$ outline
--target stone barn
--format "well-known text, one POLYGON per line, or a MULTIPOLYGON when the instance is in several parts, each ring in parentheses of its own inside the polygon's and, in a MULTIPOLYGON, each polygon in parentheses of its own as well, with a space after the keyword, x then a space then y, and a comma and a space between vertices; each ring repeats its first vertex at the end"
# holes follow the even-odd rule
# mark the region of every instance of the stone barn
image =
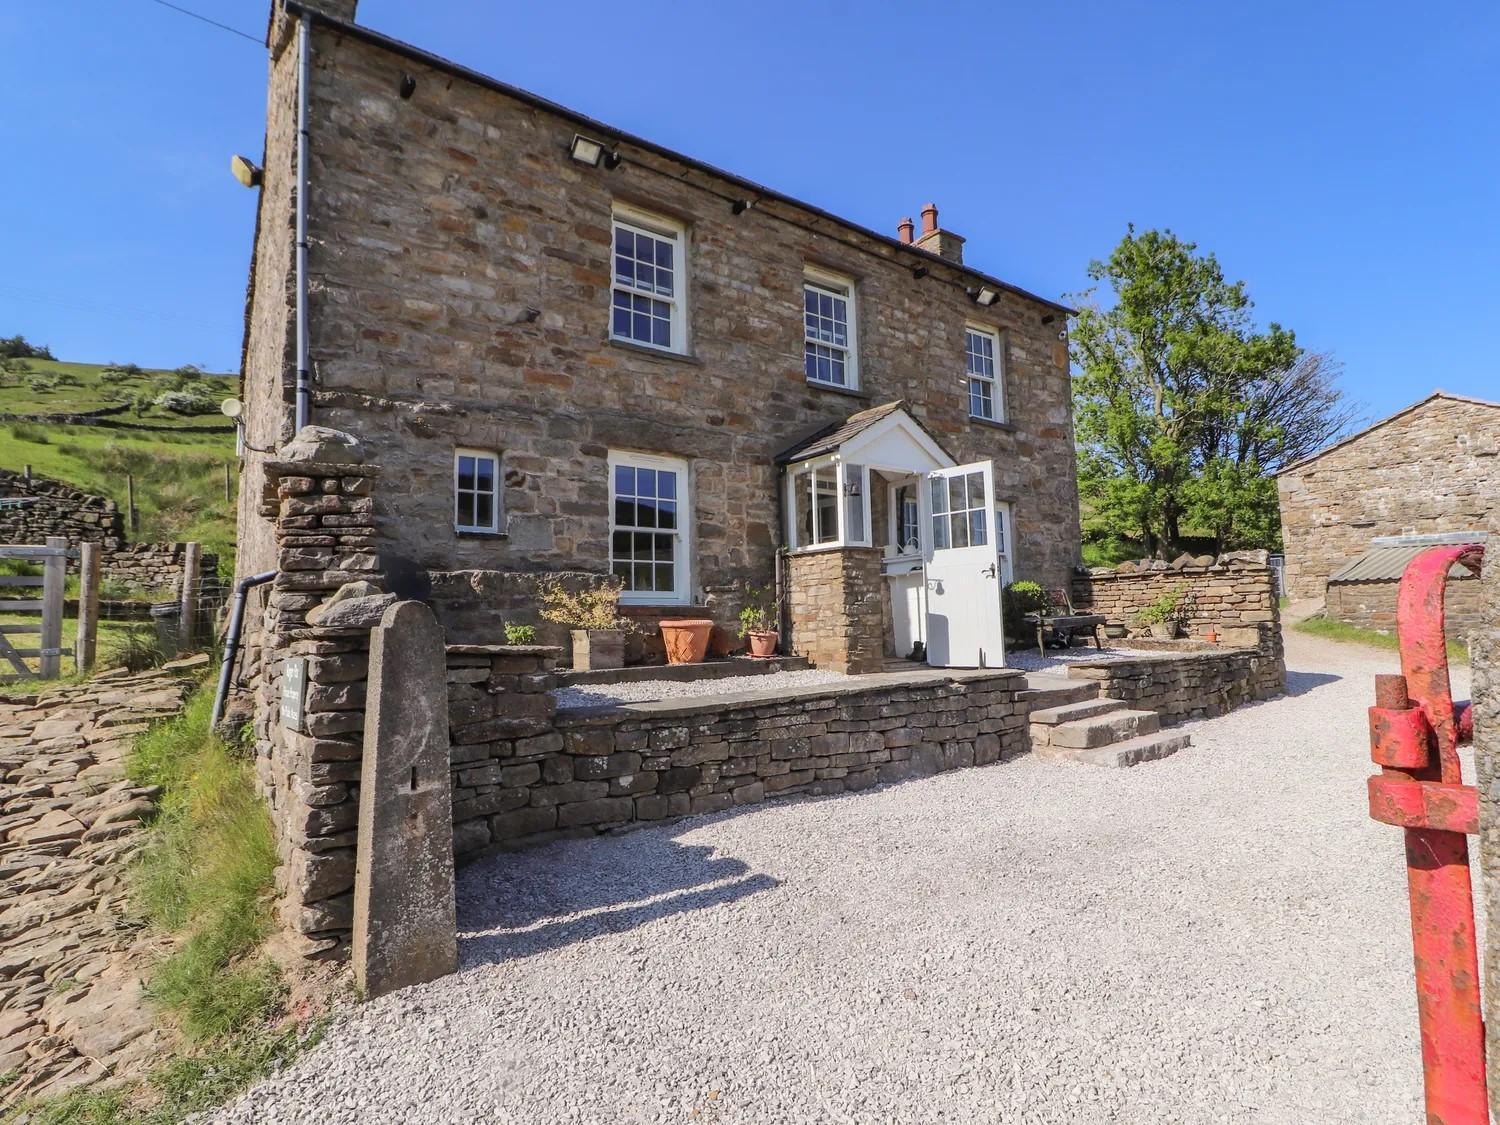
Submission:
MULTIPOLYGON (((1329 617, 1364 627, 1388 631, 1394 628, 1395 594, 1403 568, 1425 545, 1482 539, 1493 515, 1500 510, 1500 403, 1437 391, 1426 398, 1282 471, 1278 478, 1281 517, 1286 557, 1286 590, 1289 598, 1323 600, 1329 617)), ((1460 628, 1477 605, 1473 578, 1463 571, 1450 587, 1449 615, 1460 628)))

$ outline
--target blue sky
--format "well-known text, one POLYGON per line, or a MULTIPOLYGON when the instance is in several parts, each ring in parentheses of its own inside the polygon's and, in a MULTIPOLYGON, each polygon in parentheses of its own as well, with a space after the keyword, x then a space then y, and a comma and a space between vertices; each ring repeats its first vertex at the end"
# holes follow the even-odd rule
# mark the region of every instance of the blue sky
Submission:
MULTIPOLYGON (((1230 276, 1247 280, 1260 317, 1293 327, 1304 346, 1337 354, 1349 393, 1378 417, 1436 388, 1500 399, 1494 332, 1500 324, 1500 237, 1495 219, 1500 143, 1493 78, 1500 58, 1500 8, 1489 2, 1406 4, 1074 2, 909 5, 806 2, 609 4, 364 0, 361 22, 887 232, 931 198, 975 265, 1050 297, 1079 291, 1088 259, 1105 255, 1129 223, 1167 227, 1217 253, 1230 276)), ((4 5, 0 33, 10 71, 0 137, 0 335, 22 332, 68 358, 237 369, 254 200, 227 172, 232 152, 261 156, 266 61, 261 47, 145 0, 59 0, 4 5)), ((259 36, 267 10, 260 0, 184 0, 182 5, 259 36)))

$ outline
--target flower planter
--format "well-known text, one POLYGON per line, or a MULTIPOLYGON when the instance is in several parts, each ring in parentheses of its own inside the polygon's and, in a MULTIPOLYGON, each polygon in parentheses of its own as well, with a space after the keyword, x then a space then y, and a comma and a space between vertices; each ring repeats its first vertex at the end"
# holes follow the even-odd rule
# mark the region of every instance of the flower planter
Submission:
POLYGON ((750 630, 747 635, 750 655, 754 658, 764 659, 774 657, 779 639, 779 633, 775 631, 750 630))
POLYGON ((586 671, 604 669, 615 669, 624 667, 624 634, 622 630, 572 630, 573 668, 578 671, 586 671))
POLYGON ((705 658, 714 622, 707 619, 665 619, 659 623, 669 664, 701 663, 705 658))
POLYGON ((1166 640, 1174 639, 1177 634, 1177 623, 1153 623, 1148 626, 1151 637, 1155 639, 1166 640))

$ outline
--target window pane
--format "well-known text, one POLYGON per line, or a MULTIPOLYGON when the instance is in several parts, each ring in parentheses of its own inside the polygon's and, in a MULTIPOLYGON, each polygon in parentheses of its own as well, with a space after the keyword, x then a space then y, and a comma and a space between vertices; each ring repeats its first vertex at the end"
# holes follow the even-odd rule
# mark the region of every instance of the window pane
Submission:
POLYGON ((950 546, 948 530, 949 530, 948 517, 943 514, 934 514, 932 518, 934 549, 945 549, 950 546))
POLYGON ((648 533, 638 532, 633 535, 632 556, 636 561, 651 559, 651 543, 653 536, 648 533))
POLYGON ((671 501, 659 501, 658 506, 658 526, 664 529, 675 529, 677 525, 676 503, 671 501))
POLYGON ((949 515, 951 538, 950 542, 953 547, 969 547, 968 532, 968 524, 965 514, 961 512, 954 512, 949 515))
POLYGON ((805 366, 807 379, 812 380, 816 379, 817 375, 817 359, 813 347, 809 343, 805 350, 805 366))
POLYGON ((652 567, 650 563, 636 563, 633 567, 633 575, 629 589, 643 591, 652 591, 653 584, 652 567))
POLYGON ((966 507, 973 508, 984 507, 985 501, 984 477, 982 472, 966 474, 967 496, 966 507))
POLYGON ((657 527, 655 499, 646 498, 637 501, 636 506, 637 526, 644 527, 657 527))
POLYGON ((485 457, 476 459, 476 478, 480 489, 486 491, 492 491, 494 486, 495 462, 493 458, 485 457))
POLYGON ((466 489, 472 490, 475 486, 474 479, 474 458, 470 456, 460 455, 457 461, 457 488, 466 489))
POLYGON ((985 510, 980 509, 969 512, 969 525, 970 545, 975 546, 984 546, 988 541, 985 510))
POLYGON ((614 522, 617 526, 630 527, 635 526, 636 522, 635 504, 631 501, 616 499, 614 507, 614 522))
POLYGON ((457 496, 456 515, 456 522, 458 526, 467 528, 474 526, 474 495, 470 492, 459 492, 457 496))
POLYGON ((965 501, 964 478, 960 476, 948 477, 948 500, 945 510, 953 512, 959 511, 965 508, 965 501))
POLYGON ((612 534, 611 541, 611 556, 616 560, 628 559, 630 554, 630 546, 631 538, 629 532, 617 531, 612 534))
POLYGON ((621 465, 615 467, 614 484, 616 496, 633 496, 635 492, 635 471, 633 467, 621 465))
POLYGON ((676 486, 677 476, 675 472, 657 469, 656 474, 657 490, 656 494, 662 498, 671 499, 677 496, 676 486))
POLYGON ((657 346, 664 347, 671 347, 670 321, 663 319, 653 319, 652 324, 651 342, 657 346))
POLYGON ((845 542, 858 542, 863 540, 865 535, 864 522, 864 491, 865 483, 863 466, 846 465, 845 472, 846 483, 858 489, 859 495, 845 495, 845 542))
POLYGON ((674 557, 674 547, 673 536, 664 534, 653 535, 653 557, 658 562, 672 562, 674 557))
POLYGON ((811 496, 811 474, 804 470, 793 477, 794 524, 796 531, 797 544, 803 546, 813 543, 811 496))
POLYGON ((657 592, 671 593, 675 588, 675 566, 670 562, 657 564, 655 568, 656 584, 655 588, 657 592))
POLYGON ((929 480, 930 490, 930 498, 931 512, 935 515, 947 512, 947 492, 944 478, 935 478, 929 480))
POLYGON ((494 525, 493 512, 493 495, 488 492, 480 492, 476 498, 476 513, 475 526, 487 529, 494 525))
POLYGON ((644 497, 653 497, 657 495, 656 483, 657 471, 649 468, 636 468, 636 495, 644 497))

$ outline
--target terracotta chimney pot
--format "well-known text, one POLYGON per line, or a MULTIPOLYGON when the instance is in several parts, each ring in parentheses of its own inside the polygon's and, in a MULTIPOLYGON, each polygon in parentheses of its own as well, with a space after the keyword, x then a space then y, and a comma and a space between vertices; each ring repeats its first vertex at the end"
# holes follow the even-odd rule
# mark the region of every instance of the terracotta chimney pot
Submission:
POLYGON ((938 229, 938 209, 934 203, 926 203, 921 211, 924 235, 934 232, 938 229))
POLYGON ((901 242, 909 244, 913 241, 914 233, 914 223, 911 217, 903 217, 898 224, 898 237, 901 242))

